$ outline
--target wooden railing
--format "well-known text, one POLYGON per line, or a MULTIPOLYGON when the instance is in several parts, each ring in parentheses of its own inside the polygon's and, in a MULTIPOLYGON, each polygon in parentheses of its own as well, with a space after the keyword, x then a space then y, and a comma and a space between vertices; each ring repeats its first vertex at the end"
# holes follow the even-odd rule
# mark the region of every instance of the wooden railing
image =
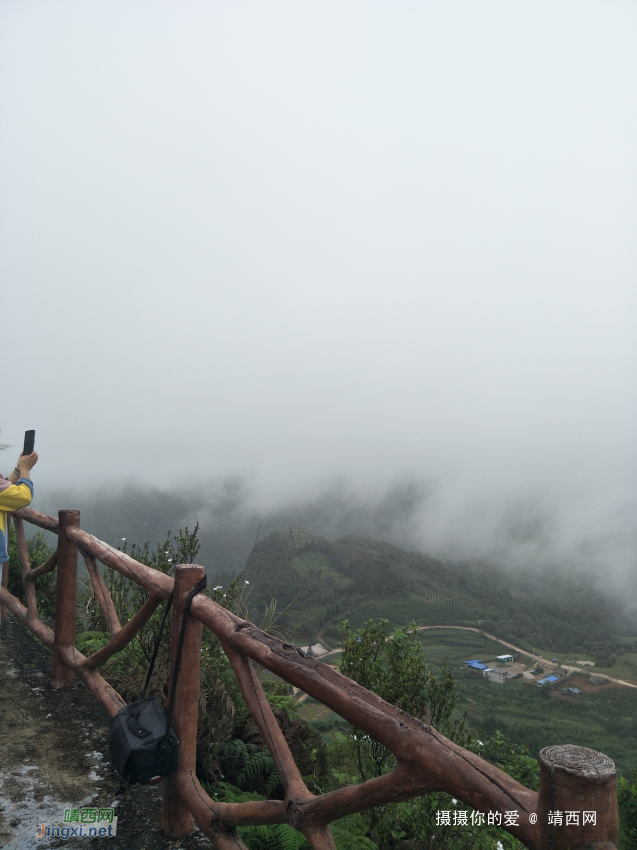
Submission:
MULTIPOLYGON (((615 767, 610 757, 586 748, 569 745, 546 747, 540 754, 540 793, 529 790, 504 772, 443 736, 435 728, 411 717, 317 659, 305 657, 301 649, 269 635, 200 594, 194 598, 187 627, 173 722, 180 744, 180 770, 165 780, 162 828, 172 836, 184 836, 191 830, 193 817, 216 849, 246 848, 235 829, 241 825, 287 823, 304 834, 314 850, 336 850, 329 823, 341 817, 390 802, 402 801, 435 791, 445 791, 482 813, 501 812, 504 828, 531 850, 612 850, 618 842, 618 824, 615 767), (219 639, 235 673, 247 706, 271 753, 286 790, 285 800, 224 803, 212 800, 199 783, 195 770, 202 626, 208 627, 219 639), (313 697, 393 752, 397 762, 395 769, 382 776, 318 796, 309 791, 297 767, 251 662, 255 662, 313 697), (583 823, 583 812, 595 812, 594 822, 583 823), (566 817, 568 812, 577 812, 579 824, 566 817)), ((158 606, 174 590, 171 654, 174 658, 186 594, 200 582, 206 568, 190 564, 177 566, 174 579, 145 565, 80 529, 80 511, 60 510, 59 520, 26 508, 13 514, 27 607, 7 591, 8 564, 4 565, 0 595, 0 616, 5 620, 7 608, 53 651, 52 687, 68 687, 78 675, 113 718, 125 702, 96 669, 134 637, 158 606), (78 551, 83 556, 111 637, 105 646, 86 658, 75 646, 78 551), (98 561, 147 589, 150 596, 133 618, 122 627, 98 565, 98 561), (24 520, 59 535, 56 553, 37 569, 30 568, 23 524, 24 520), (33 578, 57 567, 55 631, 39 620, 33 578)))

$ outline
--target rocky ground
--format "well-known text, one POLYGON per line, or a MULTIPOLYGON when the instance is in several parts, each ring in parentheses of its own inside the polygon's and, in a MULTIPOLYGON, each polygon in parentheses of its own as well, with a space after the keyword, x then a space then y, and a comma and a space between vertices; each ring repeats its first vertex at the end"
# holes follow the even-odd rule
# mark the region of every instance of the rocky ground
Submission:
POLYGON ((8 621, 0 625, 0 849, 11 850, 66 847, 96 850, 192 850, 212 845, 196 827, 189 837, 177 840, 164 836, 160 827, 162 789, 136 786, 123 790, 119 778, 110 765, 107 742, 110 719, 83 684, 77 681, 71 688, 56 690, 49 686, 52 663, 52 654, 9 615, 8 621), (62 825, 64 809, 83 806, 115 807, 118 820, 117 837, 103 838, 37 839, 41 823, 62 825))

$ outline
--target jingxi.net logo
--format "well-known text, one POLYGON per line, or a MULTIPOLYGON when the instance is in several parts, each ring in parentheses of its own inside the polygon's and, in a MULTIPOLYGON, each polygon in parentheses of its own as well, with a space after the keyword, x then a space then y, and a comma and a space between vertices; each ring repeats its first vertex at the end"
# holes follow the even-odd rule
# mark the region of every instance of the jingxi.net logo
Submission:
POLYGON ((40 824, 35 836, 37 838, 56 838, 67 839, 77 837, 111 837, 117 835, 117 818, 114 814, 114 808, 84 808, 80 809, 64 809, 63 823, 59 825, 44 823, 40 824))

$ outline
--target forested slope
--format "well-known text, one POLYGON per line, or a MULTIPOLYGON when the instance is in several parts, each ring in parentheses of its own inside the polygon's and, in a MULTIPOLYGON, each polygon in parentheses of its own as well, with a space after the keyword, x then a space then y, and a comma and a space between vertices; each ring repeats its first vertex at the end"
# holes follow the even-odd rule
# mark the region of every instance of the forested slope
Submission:
POLYGON ((371 617, 385 616, 393 626, 401 626, 413 619, 420 624, 452 624, 477 626, 530 650, 536 647, 572 655, 581 653, 604 662, 618 654, 636 648, 626 638, 637 633, 621 616, 618 605, 579 579, 572 580, 551 574, 534 578, 500 570, 488 565, 447 563, 368 538, 346 537, 332 542, 299 528, 271 534, 256 546, 248 560, 245 573, 252 586, 250 605, 256 616, 275 597, 281 625, 294 629, 299 641, 314 641, 318 634, 332 642, 338 640, 340 623, 346 618, 356 627, 371 617))

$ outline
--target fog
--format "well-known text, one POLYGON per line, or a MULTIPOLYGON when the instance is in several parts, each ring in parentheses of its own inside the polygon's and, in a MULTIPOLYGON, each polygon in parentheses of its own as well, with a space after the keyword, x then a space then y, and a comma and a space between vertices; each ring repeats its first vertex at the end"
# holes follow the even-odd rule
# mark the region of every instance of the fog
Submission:
POLYGON ((8 473, 26 428, 37 429, 36 508, 79 507, 98 531, 116 538, 200 520, 210 562, 243 558, 259 526, 302 525, 325 534, 365 533, 441 557, 487 559, 526 571, 548 566, 586 572, 625 597, 636 589, 636 404, 637 8, 630 2, 293 2, 5 2, 0 7, 0 262, 4 348, 0 439, 17 447, 4 456, 8 473))

